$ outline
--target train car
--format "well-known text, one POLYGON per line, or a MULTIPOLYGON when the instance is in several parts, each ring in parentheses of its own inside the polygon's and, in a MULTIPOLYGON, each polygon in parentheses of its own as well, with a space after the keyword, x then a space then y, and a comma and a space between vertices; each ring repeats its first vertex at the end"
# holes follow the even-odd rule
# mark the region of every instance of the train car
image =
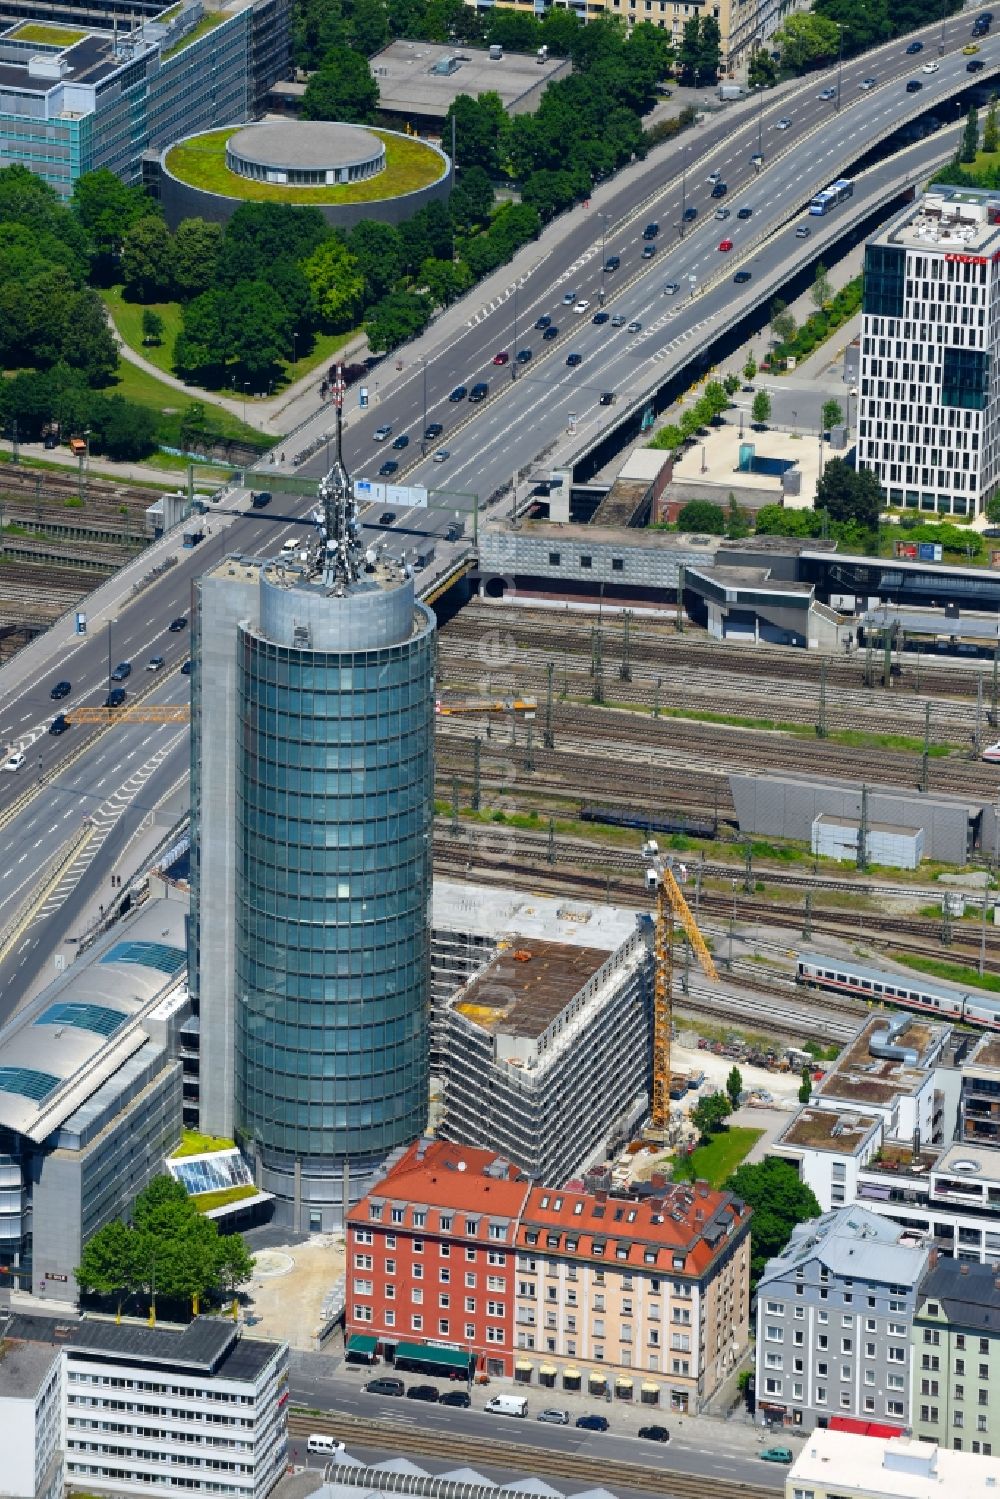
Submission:
POLYGON ((990 763, 1000 763, 1000 740, 986 747, 983 751, 981 757, 982 760, 990 763))
POLYGON ((582 805, 580 811, 580 819, 589 822, 599 822, 614 826, 634 828, 647 833, 680 834, 697 838, 714 839, 717 835, 717 825, 714 821, 689 818, 682 815, 672 816, 665 815, 651 816, 616 808, 590 805, 582 805))
POLYGON ((947 1020, 962 1022, 992 1030, 1000 1030, 1000 997, 943 985, 916 975, 881 971, 846 959, 822 955, 799 953, 796 965, 796 982, 807 986, 850 995, 889 1006, 912 1009, 947 1020))

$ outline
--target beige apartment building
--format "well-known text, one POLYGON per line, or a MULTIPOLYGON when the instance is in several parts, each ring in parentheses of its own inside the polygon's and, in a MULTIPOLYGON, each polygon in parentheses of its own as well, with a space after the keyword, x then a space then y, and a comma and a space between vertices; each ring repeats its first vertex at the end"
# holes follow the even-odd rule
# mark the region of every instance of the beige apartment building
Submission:
MULTIPOLYGON (((703 5, 688 0, 578 0, 571 4, 566 0, 555 0, 587 22, 608 13, 623 18, 628 26, 646 22, 668 31, 675 46, 679 46, 685 22, 693 16, 713 16, 720 28, 722 73, 728 74, 747 60, 754 47, 762 45, 780 24, 784 12, 790 8, 790 0, 707 0, 703 5)), ((539 14, 532 0, 493 0, 496 5, 531 15, 539 14)), ((476 5, 478 0, 466 0, 470 4, 476 5)))
POLYGON ((685 1412, 697 1410, 712 1395, 746 1350, 749 1334, 749 1210, 729 1193, 717 1192, 704 1183, 667 1184, 661 1180, 651 1183, 650 1195, 638 1200, 612 1197, 607 1193, 531 1188, 518 1225, 514 1317, 515 1379, 522 1383, 589 1392, 685 1412))

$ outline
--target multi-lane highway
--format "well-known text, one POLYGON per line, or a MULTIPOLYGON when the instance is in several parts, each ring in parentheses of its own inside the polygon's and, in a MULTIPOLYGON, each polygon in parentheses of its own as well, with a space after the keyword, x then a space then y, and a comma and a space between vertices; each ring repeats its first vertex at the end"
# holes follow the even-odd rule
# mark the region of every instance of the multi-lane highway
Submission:
MULTIPOLYGON (((352 471, 373 476, 397 434, 410 436, 397 477, 487 495, 524 468, 565 429, 570 411, 596 413, 600 391, 621 393, 654 378, 659 355, 685 336, 694 342, 711 309, 739 296, 751 303, 765 275, 787 255, 788 227, 767 236, 876 137, 969 82, 978 82, 1000 68, 1000 38, 984 38, 979 56, 986 70, 971 80, 961 50, 971 23, 961 16, 948 23, 948 49, 918 95, 904 93, 905 81, 937 58, 939 27, 927 29, 923 54, 910 58, 899 41, 844 66, 841 84, 842 108, 818 97, 831 75, 815 75, 798 88, 741 115, 716 117, 653 158, 619 187, 610 183, 594 213, 581 212, 570 233, 523 252, 518 296, 483 309, 471 297, 457 335, 432 330, 395 372, 390 360, 375 409, 351 414, 344 447, 352 471), (505 394, 478 407, 448 399, 451 390, 485 377, 505 394), (417 458, 425 416, 445 428, 430 446, 451 450, 443 465, 417 458), (528 347, 533 357, 514 381, 512 366, 493 367, 493 354, 528 347), (716 170, 726 182, 729 219, 716 221, 709 177, 716 170), (641 260, 642 228, 651 219, 660 224, 653 260, 641 260), (547 315, 563 332, 547 344, 532 324, 547 315), (620 255, 621 267, 609 276, 601 270, 602 237, 606 254, 620 255), (681 239, 681 207, 697 207, 698 216, 681 239), (643 323, 638 333, 612 326, 614 315, 643 323), (745 262, 752 280, 738 288, 730 274, 745 262), (383 423, 393 427, 389 441, 376 445, 373 431, 383 423), (593 324, 603 288, 609 323, 593 324), (765 162, 758 174, 751 159, 759 145, 765 162), (583 356, 577 369, 564 362, 571 351, 583 356), (664 282, 677 281, 680 291, 664 297, 664 282), (717 249, 723 237, 733 241, 732 252, 717 249)), ((186 731, 181 725, 132 724, 103 729, 76 727, 58 738, 47 732, 57 710, 103 702, 108 683, 107 607, 98 610, 83 638, 61 625, 0 671, 0 743, 26 753, 20 770, 0 773, 0 990, 8 1012, 35 976, 75 910, 101 890, 110 857, 186 769, 186 731), (24 926, 24 904, 34 882, 45 888, 83 817, 93 818, 89 839, 67 876, 24 926), (70 698, 52 703, 48 692, 61 677, 73 682, 70 698)), ((153 701, 185 698, 188 680, 172 670, 187 653, 185 634, 169 635, 169 620, 189 609, 191 579, 229 551, 274 553, 310 507, 306 499, 276 494, 267 511, 251 511, 244 492, 230 493, 208 519, 212 534, 191 552, 173 546, 176 564, 132 598, 126 588, 111 625, 110 658, 134 663, 126 689, 134 695, 149 655, 164 654, 166 680, 156 684, 153 701)), ((369 533, 396 555, 427 550, 427 533, 437 533, 439 561, 456 550, 441 539, 450 516, 376 504, 364 513, 369 533), (391 526, 379 523, 385 507, 398 511, 391 526)), ((285 473, 293 451, 330 428, 330 412, 323 412, 288 444, 285 473)), ((314 477, 326 466, 323 448, 299 472, 314 477)))
MULTIPOLYGON (((693 338, 719 302, 751 305, 758 298, 753 281, 800 249, 792 226, 769 238, 856 158, 915 116, 935 108, 948 121, 948 95, 982 83, 1000 68, 1000 36, 980 39, 981 73, 970 75, 960 47, 970 39, 971 19, 960 16, 948 23, 946 53, 939 58, 940 26, 921 33, 923 52, 907 56, 905 38, 844 65, 838 101, 819 97, 831 84, 829 75, 816 75, 798 91, 740 115, 740 124, 724 119, 681 136, 650 171, 588 213, 558 251, 520 254, 517 296, 472 314, 457 336, 411 361, 374 407, 354 416, 346 450, 353 470, 373 479, 385 458, 401 461, 394 479, 490 494, 551 447, 573 419, 600 417, 600 394, 611 390, 620 398, 657 386, 662 352, 677 338, 693 338), (480 407, 448 399, 453 390, 487 381, 492 397, 480 407), (652 261, 641 260, 644 225, 652 219, 660 225, 652 261), (419 444, 425 419, 444 426, 422 458, 419 444), (711 173, 719 172, 728 189, 723 200, 712 199, 711 173), (624 318, 626 326, 593 325, 599 310, 624 318), (602 243, 606 254, 620 255, 620 268, 610 275, 602 270, 602 243), (544 315, 560 333, 548 342, 534 325, 544 315), (402 433, 411 440, 403 453, 388 451, 390 441, 402 433), (749 269, 752 280, 740 287, 731 281, 737 268, 749 269), (384 424, 393 429, 389 442, 377 443, 373 435, 384 424), (698 213, 681 238, 684 208, 698 213), (435 464, 429 451, 445 447, 448 462, 435 464), (531 362, 519 367, 516 353, 530 348, 531 362), (491 362, 502 350, 511 361, 499 368, 491 362), (905 92, 911 77, 923 85, 917 93, 905 92), (578 367, 566 365, 570 353, 582 356, 578 367), (665 297, 662 289, 669 281, 680 289, 665 297), (739 220, 739 208, 752 208, 751 218, 739 220), (627 324, 640 321, 641 331, 630 334, 627 324), (729 210, 729 219, 715 219, 719 208, 729 210)), ((318 474, 322 466, 319 456, 304 467, 318 474)), ((834 212, 846 221, 851 209, 845 204, 834 212)))

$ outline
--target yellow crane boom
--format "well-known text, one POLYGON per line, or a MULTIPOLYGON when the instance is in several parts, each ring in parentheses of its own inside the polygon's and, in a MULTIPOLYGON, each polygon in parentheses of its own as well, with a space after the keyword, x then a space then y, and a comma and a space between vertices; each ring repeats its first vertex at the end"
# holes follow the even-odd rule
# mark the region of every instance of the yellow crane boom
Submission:
POLYGON ((656 888, 654 939, 654 980, 651 1124, 655 1130, 667 1130, 670 1121, 671 1057, 671 1038, 673 1014, 673 942, 675 917, 680 923, 707 978, 718 981, 717 970, 671 867, 661 859, 655 845, 648 845, 645 851, 652 859, 647 871, 647 884, 656 888))

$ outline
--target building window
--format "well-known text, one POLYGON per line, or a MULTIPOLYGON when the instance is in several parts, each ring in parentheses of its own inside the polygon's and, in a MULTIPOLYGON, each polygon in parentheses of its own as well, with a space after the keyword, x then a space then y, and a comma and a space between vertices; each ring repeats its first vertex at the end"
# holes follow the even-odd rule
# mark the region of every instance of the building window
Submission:
POLYGON ((548 557, 549 565, 554 567, 560 565, 561 558, 560 553, 556 551, 557 552, 549 552, 548 557))
POLYGON ((400 1225, 404 1223, 404 1208, 395 1206, 391 1208, 391 1221, 393 1224, 400 1225))
POLYGON ((423 1328, 423 1317, 419 1314, 414 1314, 411 1318, 411 1329, 414 1331, 421 1331, 423 1328))
POLYGON ((623 558, 612 558, 612 570, 616 572, 622 572, 624 567, 623 558))
POLYGON ((412 1215, 412 1226, 415 1228, 423 1228, 426 1224, 426 1211, 414 1209, 412 1215))
POLYGON ((588 554, 581 554, 580 559, 580 566, 584 569, 590 569, 592 566, 592 557, 588 554))
POLYGON ((438 1333, 442 1336, 449 1336, 449 1321, 446 1319, 439 1319, 438 1328, 438 1333))

